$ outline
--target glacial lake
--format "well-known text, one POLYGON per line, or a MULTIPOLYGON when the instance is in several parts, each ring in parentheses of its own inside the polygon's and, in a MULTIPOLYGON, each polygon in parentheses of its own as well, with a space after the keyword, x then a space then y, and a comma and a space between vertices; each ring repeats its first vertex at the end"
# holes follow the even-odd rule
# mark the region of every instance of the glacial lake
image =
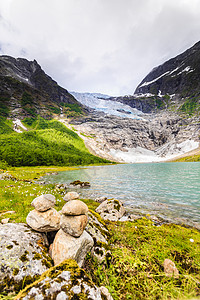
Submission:
POLYGON ((191 225, 200 224, 200 162, 194 163, 153 163, 125 164, 98 166, 81 167, 70 171, 60 172, 56 175, 52 175, 44 177, 45 181, 51 183, 63 183, 68 184, 74 180, 89 181, 92 187, 88 188, 72 188, 81 194, 81 198, 89 198, 94 199, 101 196, 105 196, 108 198, 114 198, 122 200, 127 210, 134 214, 148 214, 155 215, 168 220, 191 225))

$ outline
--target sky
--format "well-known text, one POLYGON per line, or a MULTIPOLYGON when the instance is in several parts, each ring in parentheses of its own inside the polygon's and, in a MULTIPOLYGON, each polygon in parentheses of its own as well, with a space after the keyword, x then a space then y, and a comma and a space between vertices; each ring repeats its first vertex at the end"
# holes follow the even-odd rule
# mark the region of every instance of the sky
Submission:
POLYGON ((0 55, 9 55, 15 57, 22 57, 32 60, 36 59, 46 73, 69 91, 101 93, 116 96, 133 94, 136 88, 142 80, 152 69, 184 51, 200 40, 200 5, 199 0, 0 0, 0 55))

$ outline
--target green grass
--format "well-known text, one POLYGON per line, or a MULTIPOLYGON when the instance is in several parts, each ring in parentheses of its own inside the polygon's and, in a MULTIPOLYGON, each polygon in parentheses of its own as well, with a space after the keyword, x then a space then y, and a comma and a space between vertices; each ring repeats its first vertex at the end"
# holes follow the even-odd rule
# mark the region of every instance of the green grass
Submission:
MULTIPOLYGON (((63 199, 64 193, 62 190, 58 191, 53 184, 41 185, 33 183, 38 179, 48 173, 70 170, 75 168, 65 167, 58 167, 53 166, 49 167, 31 167, 9 168, 8 174, 10 174, 17 180, 0 180, 0 220, 6 218, 10 218, 10 222, 25 222, 28 214, 33 208, 31 205, 32 200, 38 196, 42 194, 50 193, 54 195, 57 199, 55 207, 58 211, 61 209, 66 202, 63 199), (13 214, 6 213, 6 211, 15 211, 15 213, 13 214)), ((98 205, 96 202, 88 199, 82 200, 87 204, 90 209, 95 209, 98 205)))
POLYGON ((74 132, 70 130, 61 123, 55 120, 46 120, 40 117, 38 119, 30 118, 24 120, 25 125, 29 125, 29 131, 21 133, 5 133, 0 136, 0 161, 6 162, 11 166, 17 166, 58 165, 64 165, 66 166, 96 164, 107 163, 108 161, 95 156, 89 153, 89 152, 85 146, 83 140, 74 132))
POLYGON ((200 246, 200 233, 194 229, 189 229, 179 226, 171 224, 166 224, 159 227, 153 226, 152 222, 146 219, 142 219, 134 222, 127 222, 107 225, 112 236, 109 242, 112 255, 112 260, 104 264, 98 264, 89 254, 88 256, 86 269, 90 274, 93 280, 99 285, 105 285, 110 291, 114 299, 189 299, 200 294, 200 258, 199 254, 200 246), (163 269, 163 261, 168 258, 175 262, 180 274, 179 278, 171 278, 166 276, 163 269), (189 240, 194 239, 194 244, 189 240))
MULTIPOLYGON (((110 235, 108 247, 112 254, 112 258, 105 263, 100 264, 88 253, 85 270, 98 286, 105 285, 111 293, 114 299, 167 299, 175 299, 179 300, 195 298, 200 294, 200 232, 194 229, 171 224, 165 224, 161 226, 156 226, 149 220, 143 218, 133 222, 110 222, 106 221, 110 235), (168 258, 175 262, 180 274, 179 278, 170 278, 165 275, 163 269, 164 258, 168 258), (189 241, 193 238, 194 242, 189 241)), ((56 190, 54 185, 50 184, 46 185, 38 185, 33 181, 48 173, 72 169, 65 167, 48 166, 50 167, 31 167, 9 168, 8 173, 18 180, 0 180, 0 220, 4 218, 10 218, 10 222, 25 222, 28 212, 34 208, 30 205, 34 198, 45 193, 50 193, 56 196, 56 202, 55 209, 59 211, 65 203, 63 199, 64 192, 56 190), (5 212, 11 210, 16 212, 13 215, 5 212)), ((81 199, 88 205, 90 210, 95 210, 99 204, 89 199, 81 199)), ((0 295, 1 299, 11 299, 13 297, 0 295)))

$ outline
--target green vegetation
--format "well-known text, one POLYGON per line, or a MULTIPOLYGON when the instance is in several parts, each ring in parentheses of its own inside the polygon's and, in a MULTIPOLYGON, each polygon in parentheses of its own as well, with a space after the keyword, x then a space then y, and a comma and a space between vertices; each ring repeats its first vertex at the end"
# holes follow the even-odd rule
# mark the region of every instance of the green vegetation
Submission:
POLYGON ((200 112, 200 105, 199 100, 200 98, 197 96, 192 96, 188 98, 187 98, 184 103, 179 109, 179 111, 183 112, 189 115, 192 115, 197 113, 200 112))
MULTIPOLYGON (((92 280, 99 286, 103 285, 107 287, 111 293, 114 299, 175 299, 190 299, 200 294, 200 258, 199 254, 200 244, 200 234, 197 230, 172 224, 165 224, 156 227, 152 221, 143 218, 132 222, 113 222, 103 221, 102 223, 107 225, 109 232, 109 243, 107 247, 111 252, 111 257, 104 263, 99 263, 89 253, 86 261, 85 270, 92 280), (164 272, 163 263, 166 258, 171 259, 176 265, 179 271, 179 277, 167 277, 164 272)), ((66 170, 72 168, 50 166, 52 167, 31 167, 9 168, 8 174, 12 177, 7 180, 0 180, 0 220, 4 218, 10 218, 10 222, 25 222, 27 214, 34 208, 30 205, 34 198, 45 193, 50 193, 56 196, 56 203, 55 208, 59 211, 65 203, 63 199, 63 191, 55 188, 55 185, 50 184, 46 185, 40 185, 33 182, 46 173, 66 170)), ((87 199, 82 199, 89 207, 90 211, 95 209, 99 205, 97 202, 87 199)), ((0 299, 13 299, 13 296, 0 295, 0 299)), ((93 214, 101 221, 100 216, 96 213, 93 214)))
MULTIPOLYGON (((70 170, 75 168, 69 167, 59 167, 51 166, 49 167, 30 167, 8 168, 8 180, 0 180, 0 220, 6 218, 10 218, 10 222, 26 222, 26 218, 28 214, 33 208, 31 205, 33 199, 42 194, 53 194, 57 199, 55 207, 58 211, 61 209, 66 202, 62 199, 63 197, 63 190, 59 190, 55 188, 55 185, 51 184, 45 185, 41 185, 33 183, 42 176, 43 176, 47 173, 70 170), (13 210, 16 213, 12 213, 13 210)), ((95 209, 99 205, 97 202, 87 199, 82 200, 87 204, 90 209, 95 209)))
POLYGON ((51 121, 38 117, 37 119, 31 118, 27 118, 24 120, 24 124, 28 125, 29 129, 34 128, 28 132, 18 133, 2 134, 0 137, 0 160, 6 162, 11 166, 26 166, 49 165, 63 165, 67 166, 74 165, 83 165, 92 164, 107 163, 108 161, 95 156, 89 153, 82 140, 76 133, 70 130, 58 121, 52 120, 51 121))
POLYGON ((59 104, 63 107, 63 113, 67 115, 69 117, 74 117, 79 116, 84 113, 83 112, 83 111, 81 107, 81 106, 75 103, 75 104, 66 103, 63 102, 59 104))
POLYGON ((88 255, 86 268, 93 280, 98 285, 103 285, 107 287, 111 293, 114 299, 188 299, 196 296, 200 294, 200 258, 199 254, 200 238, 200 234, 197 230, 185 228, 174 224, 165 224, 161 226, 156 226, 149 220, 144 218, 133 222, 108 223, 108 227, 110 234, 109 247, 112 254, 112 259, 105 264, 99 264, 92 256, 88 255), (176 265, 179 271, 179 277, 167 277, 164 272, 163 263, 166 258, 171 259, 176 265))

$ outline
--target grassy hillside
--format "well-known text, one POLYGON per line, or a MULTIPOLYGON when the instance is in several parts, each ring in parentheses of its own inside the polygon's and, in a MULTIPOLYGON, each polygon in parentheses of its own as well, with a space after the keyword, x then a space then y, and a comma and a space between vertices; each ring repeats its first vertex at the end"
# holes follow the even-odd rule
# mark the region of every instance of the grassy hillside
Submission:
POLYGON ((25 166, 48 165, 63 165, 67 166, 72 165, 99 164, 109 162, 105 160, 95 156, 89 153, 82 140, 77 134, 67 128, 62 124, 54 120, 49 121, 39 117, 37 119, 27 118, 24 120, 24 124, 29 127, 29 131, 25 131, 22 133, 13 132, 10 126, 6 123, 7 121, 2 119, 0 123, 0 130, 1 134, 0 139, 0 161, 4 162, 11 166, 25 166))

